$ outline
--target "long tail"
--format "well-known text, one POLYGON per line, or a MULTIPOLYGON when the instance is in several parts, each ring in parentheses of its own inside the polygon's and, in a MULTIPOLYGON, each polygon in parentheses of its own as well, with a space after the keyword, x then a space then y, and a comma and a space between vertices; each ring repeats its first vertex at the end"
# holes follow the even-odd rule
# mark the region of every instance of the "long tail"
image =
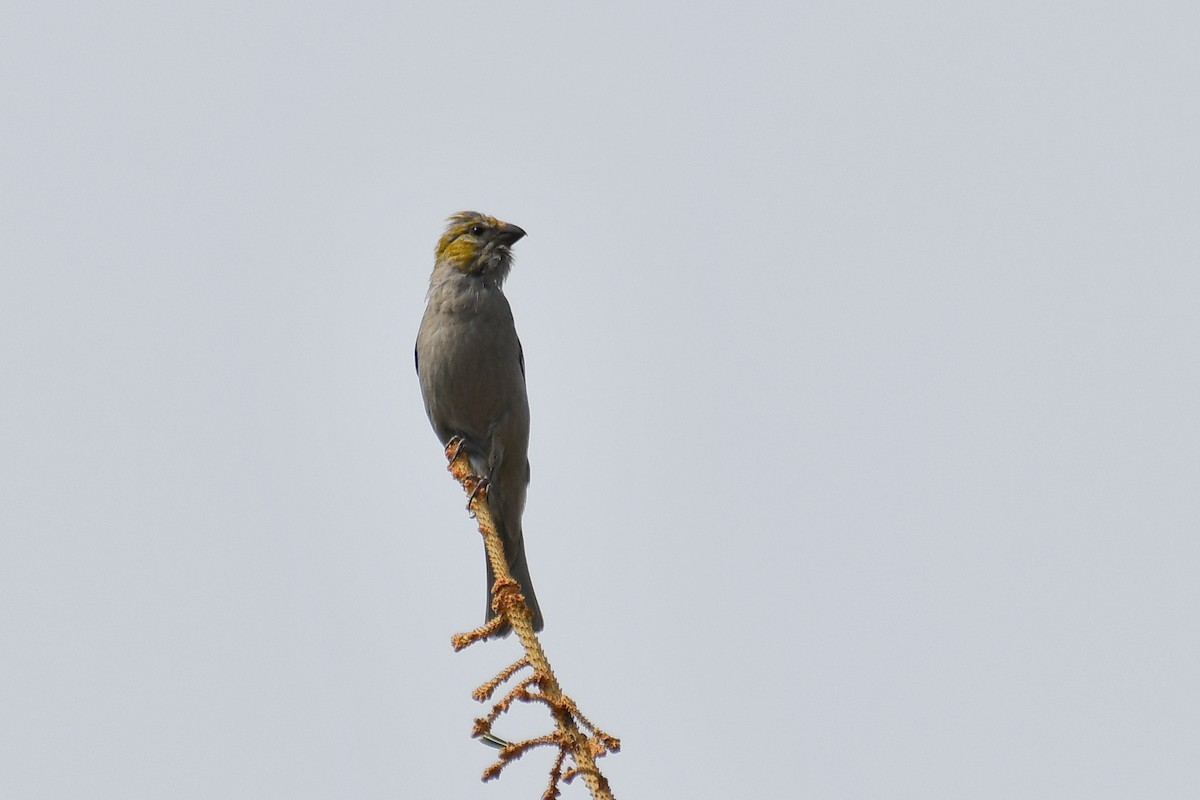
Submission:
MULTIPOLYGON (((508 531, 501 529, 500 533, 504 544, 509 571, 521 587, 521 591, 533 614, 533 629, 540 632, 544 626, 543 619, 533 587, 526 559, 522 535, 518 529, 516 537, 509 535, 508 531)), ((490 562, 485 558, 487 562, 487 599, 485 619, 489 620, 496 615, 491 608, 492 588, 495 582, 495 578, 490 562)), ((507 636, 511 631, 510 626, 506 624, 497 631, 496 636, 507 636)))

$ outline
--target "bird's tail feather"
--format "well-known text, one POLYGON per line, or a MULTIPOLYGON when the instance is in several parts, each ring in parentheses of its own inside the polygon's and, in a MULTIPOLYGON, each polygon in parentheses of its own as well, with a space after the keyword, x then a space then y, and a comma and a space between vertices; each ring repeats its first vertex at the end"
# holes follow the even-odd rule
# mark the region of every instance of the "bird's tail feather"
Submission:
MULTIPOLYGON (((532 584, 526 559, 522 536, 510 537, 501 532, 501 536, 504 543, 506 557, 511 575, 517 581, 533 615, 533 627, 535 631, 541 631, 545 625, 532 584)), ((490 561, 487 561, 487 599, 485 619, 489 620, 496 615, 491 606, 492 588, 495 582, 495 578, 490 561)), ((511 628, 506 624, 497 631, 497 636, 507 636, 511 628)))

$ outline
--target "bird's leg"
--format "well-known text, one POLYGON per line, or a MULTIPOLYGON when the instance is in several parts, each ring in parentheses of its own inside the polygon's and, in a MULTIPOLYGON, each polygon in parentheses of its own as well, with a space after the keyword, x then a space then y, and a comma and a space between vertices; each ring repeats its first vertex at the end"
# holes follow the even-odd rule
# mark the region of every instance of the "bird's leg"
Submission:
MULTIPOLYGON (((453 465, 462 454, 467 445, 465 437, 455 435, 446 443, 446 453, 449 462, 453 465)), ((488 477, 468 474, 468 478, 474 483, 469 494, 466 509, 470 511, 471 505, 481 491, 486 494, 490 481, 488 477)), ((468 462, 470 457, 468 452, 468 462)))

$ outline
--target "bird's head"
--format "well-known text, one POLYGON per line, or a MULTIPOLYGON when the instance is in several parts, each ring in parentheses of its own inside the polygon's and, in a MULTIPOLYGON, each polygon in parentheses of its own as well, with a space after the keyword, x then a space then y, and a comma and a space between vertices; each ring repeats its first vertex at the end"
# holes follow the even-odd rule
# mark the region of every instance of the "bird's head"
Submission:
POLYGON ((519 227, 474 211, 463 211, 449 218, 447 228, 436 247, 436 259, 464 273, 490 277, 501 283, 506 277, 512 262, 511 246, 527 234, 519 227))

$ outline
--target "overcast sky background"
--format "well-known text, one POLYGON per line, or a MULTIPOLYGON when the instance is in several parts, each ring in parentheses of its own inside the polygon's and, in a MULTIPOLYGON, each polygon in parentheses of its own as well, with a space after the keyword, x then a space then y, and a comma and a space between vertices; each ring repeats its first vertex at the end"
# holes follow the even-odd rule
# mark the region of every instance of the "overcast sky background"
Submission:
MULTIPOLYGON (((411 359, 434 246, 449 213, 475 208, 526 228, 507 289, 525 347, 533 423, 526 545, 547 622, 545 645, 568 692, 625 747, 602 763, 619 797, 982 798, 1194 798, 1200 795, 1200 378, 1200 7, 1193 3, 630 3, 252 4, 8 4, 0 62, 0 796, 7 798, 535 798, 550 755, 530 755, 495 784, 478 783, 493 753, 470 739, 473 688, 519 655, 515 640, 452 654, 448 637, 481 621, 483 550, 423 412, 411 359)), ((540 732, 543 717, 529 713, 497 724, 502 735, 540 732)))

